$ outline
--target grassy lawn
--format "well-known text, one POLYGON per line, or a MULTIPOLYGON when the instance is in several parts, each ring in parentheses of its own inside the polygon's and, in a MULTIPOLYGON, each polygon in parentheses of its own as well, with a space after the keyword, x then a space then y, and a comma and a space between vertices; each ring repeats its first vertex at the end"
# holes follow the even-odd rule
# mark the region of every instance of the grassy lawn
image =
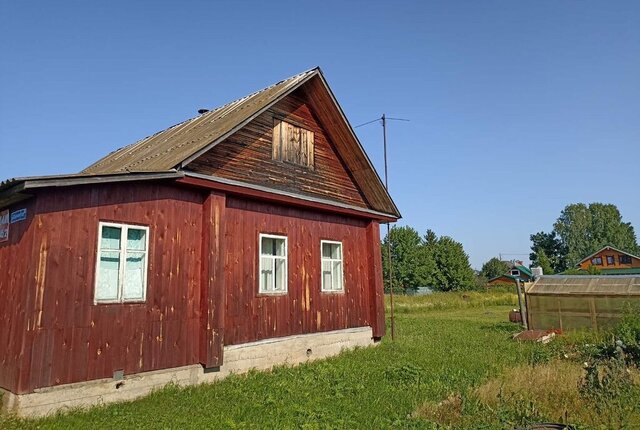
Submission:
POLYGON ((377 347, 345 352, 338 357, 294 367, 280 367, 268 373, 253 372, 247 375, 230 377, 216 384, 185 388, 168 387, 136 402, 118 404, 37 420, 0 419, 0 428, 23 429, 117 428, 121 429, 168 428, 195 429, 210 428, 233 429, 319 429, 440 428, 433 421, 442 411, 434 411, 443 400, 454 398, 459 413, 475 418, 447 421, 447 417, 440 421, 460 428, 513 428, 514 422, 525 420, 518 412, 493 405, 480 406, 464 399, 488 381, 496 380, 508 370, 540 361, 546 355, 541 346, 515 343, 509 337, 518 327, 507 322, 507 313, 517 302, 515 295, 504 293, 480 293, 454 294, 450 293, 421 297, 402 297, 397 300, 397 340, 393 343, 388 337, 377 347))

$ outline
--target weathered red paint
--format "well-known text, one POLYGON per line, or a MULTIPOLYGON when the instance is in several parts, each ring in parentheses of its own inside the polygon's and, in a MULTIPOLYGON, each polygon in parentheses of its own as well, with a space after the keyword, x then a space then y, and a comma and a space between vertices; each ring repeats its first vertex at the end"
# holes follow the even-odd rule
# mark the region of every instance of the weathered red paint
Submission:
POLYGON ((10 277, 0 276, 0 290, 12 308, 0 329, 0 336, 6 336, 6 327, 10 327, 9 349, 2 352, 4 364, 0 369, 0 386, 16 393, 29 392, 36 388, 113 376, 114 370, 124 370, 126 374, 179 366, 198 361, 197 333, 200 321, 199 301, 201 254, 202 194, 197 191, 160 184, 137 183, 135 187, 117 184, 44 190, 28 203, 29 220, 11 225, 11 246, 0 245, 1 268, 11 272, 10 277), (99 220, 148 225, 150 229, 147 301, 142 304, 93 305, 98 224, 99 220))
POLYGON ((0 266, 6 276, 0 276, 0 342, 0 386, 15 393, 31 392, 37 388, 110 377, 117 369, 129 374, 199 363, 211 368, 223 364, 223 346, 267 338, 371 325, 375 336, 382 336, 384 329, 378 223, 364 218, 239 197, 183 183, 151 182, 90 185, 40 190, 31 200, 10 208, 27 207, 28 219, 11 225, 10 242, 0 244, 0 266), (99 220, 150 226, 149 268, 146 303, 136 304, 93 304, 98 226, 99 220), (260 232, 286 234, 289 240, 289 292, 280 297, 258 295, 258 236, 260 232), (320 288, 320 239, 343 241, 345 293, 321 293, 320 288))

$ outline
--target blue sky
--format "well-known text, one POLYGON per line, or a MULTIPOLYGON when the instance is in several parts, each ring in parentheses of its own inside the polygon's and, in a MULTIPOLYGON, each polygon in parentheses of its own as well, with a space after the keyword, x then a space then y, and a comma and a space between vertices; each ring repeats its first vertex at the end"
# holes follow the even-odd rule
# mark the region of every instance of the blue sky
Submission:
MULTIPOLYGON (((407 223, 422 232, 429 228, 463 242, 475 268, 499 253, 529 253, 529 234, 548 229, 568 203, 599 201, 617 204, 625 219, 640 229, 640 200, 637 195, 640 150, 640 2, 541 1, 289 2, 138 1, 82 2, 20 2, 0 0, 0 177, 77 172, 108 152, 195 115, 198 108, 216 106, 319 64, 353 126, 374 119, 383 113, 412 120, 389 124, 390 190, 407 223)), ((359 138, 382 173, 382 129, 375 124, 357 129, 359 138)))

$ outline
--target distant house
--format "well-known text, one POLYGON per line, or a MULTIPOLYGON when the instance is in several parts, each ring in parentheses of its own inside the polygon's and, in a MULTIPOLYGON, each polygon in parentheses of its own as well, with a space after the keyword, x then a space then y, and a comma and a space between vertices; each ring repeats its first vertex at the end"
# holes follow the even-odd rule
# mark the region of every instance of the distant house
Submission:
POLYGON ((503 284, 515 284, 519 280, 522 282, 531 282, 534 276, 530 269, 521 264, 523 263, 519 261, 514 263, 512 262, 506 262, 511 266, 508 272, 504 274, 497 277, 492 278, 487 282, 487 286, 493 286, 503 284))
POLYGON ((597 268, 602 275, 640 274, 640 257, 621 250, 611 246, 606 246, 596 252, 586 257, 577 264, 577 268, 581 270, 588 271, 590 267, 597 268))

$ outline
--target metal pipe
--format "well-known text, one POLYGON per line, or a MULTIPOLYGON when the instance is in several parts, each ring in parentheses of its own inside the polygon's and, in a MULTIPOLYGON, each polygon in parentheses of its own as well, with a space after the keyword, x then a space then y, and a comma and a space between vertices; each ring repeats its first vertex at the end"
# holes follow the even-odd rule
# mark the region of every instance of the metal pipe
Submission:
MULTIPOLYGON (((394 304, 394 295, 392 279, 391 239, 390 234, 390 223, 387 222, 387 246, 388 260, 389 274, 388 274, 390 290, 390 315, 391 335, 391 339, 395 341, 395 327, 394 304)), ((382 122, 383 130, 384 168, 385 184, 385 188, 389 193, 388 182, 388 173, 387 150, 386 123, 386 116, 384 113, 381 118, 382 122)))

